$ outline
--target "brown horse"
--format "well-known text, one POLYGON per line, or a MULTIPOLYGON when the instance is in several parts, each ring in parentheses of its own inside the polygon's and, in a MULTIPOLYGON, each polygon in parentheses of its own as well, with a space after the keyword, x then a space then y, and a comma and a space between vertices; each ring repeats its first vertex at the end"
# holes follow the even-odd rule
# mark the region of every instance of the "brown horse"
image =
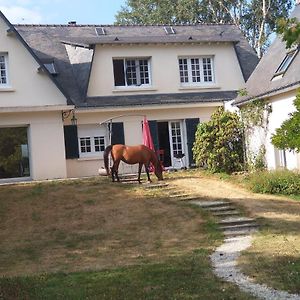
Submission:
POLYGON ((129 146, 118 144, 116 145, 111 145, 106 148, 104 152, 104 162, 107 175, 109 175, 109 166, 108 157, 110 152, 113 161, 113 165, 111 168, 112 181, 115 182, 115 175, 118 182, 119 182, 118 170, 120 161, 122 161, 128 164, 139 164, 138 181, 140 183, 140 178, 142 167, 144 164, 147 175, 149 181, 151 182, 149 171, 149 166, 151 162, 154 167, 154 172, 158 179, 159 180, 163 180, 162 172, 162 168, 157 156, 156 153, 146 146, 144 145, 133 146, 129 146))

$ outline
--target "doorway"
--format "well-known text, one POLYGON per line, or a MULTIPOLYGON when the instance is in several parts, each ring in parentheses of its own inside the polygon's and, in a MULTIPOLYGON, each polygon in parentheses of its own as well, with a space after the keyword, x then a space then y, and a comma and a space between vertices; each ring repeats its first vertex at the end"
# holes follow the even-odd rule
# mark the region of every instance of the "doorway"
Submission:
POLYGON ((163 150, 163 154, 161 158, 163 162, 164 167, 170 167, 171 165, 171 152, 170 145, 169 130, 169 126, 168 122, 158 122, 157 125, 158 132, 158 136, 159 150, 163 150))

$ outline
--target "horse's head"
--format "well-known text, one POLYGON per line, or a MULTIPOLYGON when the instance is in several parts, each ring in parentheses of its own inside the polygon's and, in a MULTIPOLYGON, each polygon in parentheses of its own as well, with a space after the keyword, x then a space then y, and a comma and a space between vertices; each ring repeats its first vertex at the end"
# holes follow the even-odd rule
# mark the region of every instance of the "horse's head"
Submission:
POLYGON ((156 166, 155 164, 154 172, 156 176, 158 179, 159 180, 163 180, 163 176, 162 171, 163 173, 162 167, 160 161, 157 161, 156 166))

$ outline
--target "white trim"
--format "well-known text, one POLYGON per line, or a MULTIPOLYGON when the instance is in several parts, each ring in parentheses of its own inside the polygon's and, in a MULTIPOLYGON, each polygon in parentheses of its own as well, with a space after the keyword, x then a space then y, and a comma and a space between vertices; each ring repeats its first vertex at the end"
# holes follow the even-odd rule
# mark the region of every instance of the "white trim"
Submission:
POLYGON ((45 106, 30 106, 6 107, 0 107, 0 113, 21 112, 33 112, 48 111, 52 111, 71 110, 75 108, 75 106, 73 105, 47 105, 45 106))

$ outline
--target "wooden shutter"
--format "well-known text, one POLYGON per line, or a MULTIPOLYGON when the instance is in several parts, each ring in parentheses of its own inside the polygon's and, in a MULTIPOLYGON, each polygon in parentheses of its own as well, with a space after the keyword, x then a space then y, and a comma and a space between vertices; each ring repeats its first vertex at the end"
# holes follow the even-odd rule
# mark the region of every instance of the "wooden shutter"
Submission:
POLYGON ((189 162, 189 166, 191 166, 195 165, 195 162, 193 158, 193 154, 192 150, 195 139, 195 135, 197 128, 198 123, 199 125, 199 118, 190 118, 192 119, 187 119, 185 120, 187 133, 187 140, 188 152, 189 162))
POLYGON ((112 145, 119 144, 125 144, 124 127, 123 122, 115 122, 117 123, 112 123, 112 130, 111 143, 112 145))
POLYGON ((66 159, 72 159, 79 158, 79 153, 78 138, 77 125, 68 125, 64 127, 65 148, 65 153, 66 159))
POLYGON ((157 121, 155 120, 151 120, 153 121, 148 121, 149 126, 153 142, 155 150, 158 150, 159 148, 158 131, 157 121))

